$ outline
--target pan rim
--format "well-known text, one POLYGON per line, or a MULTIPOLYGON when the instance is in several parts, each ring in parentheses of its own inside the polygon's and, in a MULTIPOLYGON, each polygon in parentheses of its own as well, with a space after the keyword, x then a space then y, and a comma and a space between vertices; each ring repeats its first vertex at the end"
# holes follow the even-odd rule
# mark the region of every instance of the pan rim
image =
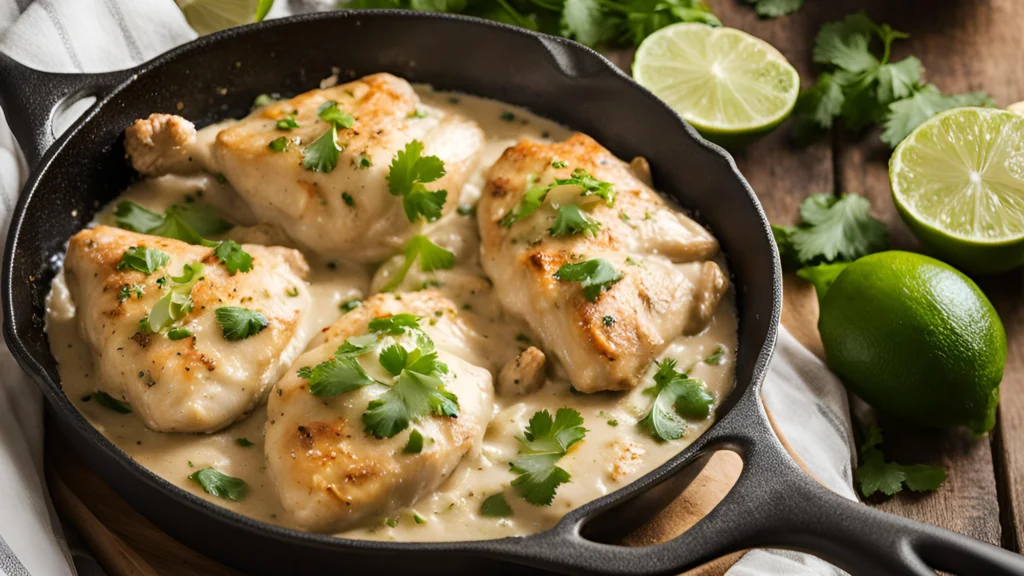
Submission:
POLYGON ((760 402, 760 388, 775 346, 781 314, 782 296, 781 266, 769 222, 755 193, 736 165, 733 157, 720 147, 705 140, 675 112, 599 53, 569 40, 501 23, 458 14, 412 12, 392 9, 342 10, 293 16, 235 28, 201 37, 172 49, 136 67, 123 71, 128 77, 108 91, 69 129, 49 147, 23 187, 11 219, 4 256, 2 296, 5 341, 19 365, 43 392, 51 408, 58 412, 64 423, 75 427, 134 478, 209 519, 229 523, 248 532, 297 544, 336 551, 393 552, 454 552, 490 555, 507 555, 510 542, 519 545, 542 541, 575 528, 593 513, 642 493, 689 465, 706 446, 705 439, 743 402, 760 402), (761 221, 764 237, 772 248, 773 260, 771 285, 772 299, 769 328, 753 366, 751 382, 707 431, 658 467, 615 491, 570 510, 553 528, 532 534, 485 540, 465 540, 445 542, 397 542, 355 539, 298 530, 260 521, 199 497, 171 483, 140 464, 104 436, 77 410, 63 391, 59 382, 52 380, 23 342, 21 333, 36 326, 15 324, 12 294, 13 267, 27 208, 42 179, 70 140, 104 108, 114 102, 121 92, 142 75, 158 73, 165 64, 194 51, 213 47, 232 38, 255 35, 274 28, 325 20, 409 18, 431 21, 447 21, 491 28, 495 30, 562 45, 597 58, 615 80, 640 93, 676 118, 677 124, 666 129, 682 129, 697 145, 725 159, 732 176, 738 180, 761 221))

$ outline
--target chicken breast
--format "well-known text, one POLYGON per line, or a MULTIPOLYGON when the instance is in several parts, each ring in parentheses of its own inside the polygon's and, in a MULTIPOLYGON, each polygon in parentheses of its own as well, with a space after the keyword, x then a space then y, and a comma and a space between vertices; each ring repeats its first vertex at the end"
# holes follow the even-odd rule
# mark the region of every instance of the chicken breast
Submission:
POLYGON ((716 261, 719 247, 713 235, 692 220, 669 206, 625 164, 587 135, 577 134, 561 144, 523 141, 505 151, 488 172, 486 186, 477 210, 482 242, 482 263, 504 308, 524 319, 541 339, 544 348, 558 358, 576 389, 586 392, 635 388, 646 369, 669 342, 680 335, 698 333, 706 327, 729 283, 716 261))
POLYGON ((434 290, 398 295, 376 294, 327 329, 319 343, 302 355, 270 396, 265 441, 266 459, 283 506, 302 529, 333 533, 372 519, 382 521, 384 516, 432 492, 451 474, 465 454, 479 447, 492 413, 493 392, 491 373, 463 359, 469 328, 457 314, 455 304, 434 290), (436 361, 445 367, 432 371, 410 360, 427 355, 436 347, 436 361), (387 361, 398 352, 393 346, 401 347, 409 365, 406 369, 387 361), (373 321, 383 318, 406 320, 405 326, 382 328, 373 321), (362 352, 345 354, 345 344, 362 346, 362 352), (422 448, 414 446, 419 435, 422 448))
POLYGON ((388 74, 374 74, 353 82, 311 91, 258 108, 244 119, 214 127, 214 134, 196 133, 192 124, 176 116, 158 115, 137 122, 126 131, 125 147, 135 168, 146 175, 194 170, 197 162, 210 172, 222 175, 250 206, 259 222, 279 227, 301 246, 317 254, 357 262, 376 262, 397 252, 420 227, 422 216, 412 223, 403 206, 403 197, 389 192, 389 167, 398 152, 415 140, 423 144, 422 156, 436 156, 444 163, 444 176, 424 184, 429 191, 446 190, 442 214, 452 211, 484 142, 483 132, 475 122, 461 116, 423 105, 409 82, 388 74), (304 159, 312 144, 331 130, 332 124, 318 115, 324 106, 333 101, 340 112, 352 116, 350 126, 338 125, 335 142, 341 149, 335 166, 304 167, 304 159))
POLYGON ((268 389, 304 348, 310 336, 302 323, 312 303, 303 278, 309 273, 303 256, 295 250, 246 245, 242 248, 253 257, 252 270, 231 275, 214 254, 213 249, 164 238, 140 234, 104 225, 76 233, 69 242, 64 271, 82 336, 91 347, 99 373, 100 391, 129 404, 132 411, 151 429, 164 432, 213 432, 230 424, 262 402, 268 389), (246 338, 229 340, 217 315, 219 309, 238 308, 259 312, 267 324, 246 338), (149 322, 151 310, 171 302, 170 293, 177 292, 176 304, 182 312, 174 333, 154 333, 139 323, 143 320, 149 322), (166 262, 151 258, 154 269, 150 274, 121 264, 127 252, 145 248, 167 254, 166 262), (202 263, 201 271, 190 276, 185 266, 195 269, 202 263), (190 297, 190 308, 183 300, 190 297))

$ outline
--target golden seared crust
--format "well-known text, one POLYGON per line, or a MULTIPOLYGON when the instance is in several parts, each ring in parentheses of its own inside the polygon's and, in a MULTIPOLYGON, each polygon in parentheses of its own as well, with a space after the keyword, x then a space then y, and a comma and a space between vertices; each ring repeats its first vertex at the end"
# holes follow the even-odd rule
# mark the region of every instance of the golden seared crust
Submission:
POLYGON ((374 74, 343 85, 310 91, 260 108, 247 117, 225 128, 216 135, 212 155, 217 168, 250 205, 258 219, 286 231, 297 242, 313 252, 354 261, 377 261, 393 253, 415 232, 402 207, 402 199, 389 193, 387 178, 389 166, 396 153, 414 139, 424 143, 424 155, 437 155, 445 164, 446 176, 427 185, 431 190, 446 189, 448 195, 442 211, 447 214, 458 205, 458 197, 484 142, 479 126, 462 116, 424 107, 409 82, 388 74, 374 74), (336 143, 342 148, 336 168, 328 173, 308 170, 302 167, 304 149, 331 129, 329 124, 317 116, 321 105, 335 100, 339 109, 355 119, 350 127, 338 129, 336 143), (269 149, 268 143, 283 136, 289 144, 280 152, 269 149), (293 117, 299 127, 288 130, 278 129, 277 121, 293 117))
POLYGON ((300 328, 300 320, 309 307, 309 295, 304 291, 294 298, 285 294, 289 289, 304 287, 302 279, 308 272, 304 259, 295 250, 243 245, 253 258, 253 271, 231 276, 213 255, 213 249, 103 226, 81 231, 70 239, 64 272, 77 312, 80 331, 95 353, 101 373, 100 381, 108 394, 127 400, 149 428, 160 431, 195 432, 214 431, 227 425, 258 404, 283 367, 296 356, 308 337, 300 328), (193 309, 178 322, 193 334, 178 341, 140 330, 139 323, 168 290, 170 277, 180 275, 185 264, 205 263, 202 278, 192 288, 193 309), (268 320, 268 328, 240 342, 225 341, 214 311, 223 306, 240 306, 261 312, 268 320), (117 267, 125 251, 135 246, 165 251, 170 257, 169 264, 151 274, 117 267), (124 287, 135 288, 124 300, 120 296, 124 287), (166 288, 158 282, 167 277, 166 288))
POLYGON ((636 386, 652 360, 685 329, 698 331, 706 326, 728 284, 717 264, 708 260, 718 254, 718 243, 709 232, 670 206, 625 164, 587 135, 575 134, 563 143, 544 143, 525 140, 506 150, 490 170, 478 211, 484 265, 504 306, 527 321, 542 338, 544 346, 561 360, 575 387, 584 392, 629 389, 636 386), (537 212, 508 226, 501 224, 530 187, 567 179, 578 169, 613 185, 616 199, 611 207, 603 201, 580 200, 579 188, 555 187, 537 212), (585 297, 580 283, 557 280, 556 273, 563 265, 599 258, 608 261, 624 277, 591 301, 585 297), (601 227, 594 235, 550 236, 556 213, 554 204, 577 203, 601 227), (555 168, 556 160, 565 165, 555 168))
MULTIPOLYGON (((380 294, 370 297, 323 332, 321 340, 300 357, 269 398, 265 448, 269 468, 283 505, 295 523, 305 529, 328 532, 340 530, 410 505, 440 485, 466 453, 481 443, 491 412, 492 386, 490 373, 461 359, 455 351, 465 350, 465 337, 469 329, 457 315, 454 303, 433 290, 400 295, 380 294), (413 424, 430 441, 420 454, 403 454, 410 433, 406 430, 389 439, 379 439, 366 434, 361 418, 370 401, 387 390, 383 385, 373 385, 330 398, 320 398, 308 393, 308 381, 297 376, 296 369, 329 360, 339 345, 349 338, 367 333, 369 321, 398 314, 413 314, 421 317, 420 325, 436 345, 440 359, 450 367, 445 379, 447 389, 458 397, 459 417, 426 416, 413 424)), ((360 358, 369 371, 377 360, 370 354, 360 358)))

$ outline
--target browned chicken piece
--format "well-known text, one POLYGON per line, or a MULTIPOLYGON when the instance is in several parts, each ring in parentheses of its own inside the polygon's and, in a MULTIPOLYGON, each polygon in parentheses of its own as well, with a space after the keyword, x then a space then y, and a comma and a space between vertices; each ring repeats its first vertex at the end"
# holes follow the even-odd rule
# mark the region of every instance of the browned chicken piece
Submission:
POLYGON ((561 144, 523 141, 505 151, 488 173, 486 186, 477 211, 482 240, 482 265, 494 284, 496 293, 506 309, 524 319, 540 337, 545 349, 558 357, 575 388, 584 392, 635 388, 652 360, 676 337, 703 331, 728 287, 726 276, 713 260, 719 253, 718 243, 707 230, 671 206, 635 175, 634 170, 585 134, 577 134, 561 144), (582 282, 556 278, 562 266, 603 259, 620 278, 587 296, 582 282), (614 202, 610 207, 603 197, 573 183, 558 185, 555 181, 582 175, 579 171, 614 188, 614 202), (529 189, 549 189, 536 211, 517 219, 510 217, 529 189), (589 223, 586 229, 574 230, 558 223, 563 207, 568 211, 563 217, 581 214, 589 223))
POLYGON ((212 432, 225 427, 259 404, 285 368, 298 356, 311 336, 302 321, 309 310, 311 301, 304 280, 309 271, 301 254, 292 249, 244 245, 244 249, 254 258, 252 271, 230 275, 213 253, 213 249, 99 225, 76 234, 70 239, 64 272, 75 309, 80 332, 93 351, 102 391, 127 403, 148 428, 164 432, 212 432), (173 341, 168 333, 149 332, 139 324, 177 284, 173 278, 183 276, 185 265, 203 264, 199 279, 181 296, 190 296, 193 306, 175 325, 189 333, 173 341), (215 312, 222 307, 241 307, 261 313, 268 325, 257 333, 240 340, 227 340, 215 312), (119 265, 127 251, 142 247, 167 253, 169 260, 150 273, 119 265))
POLYGON ((389 191, 389 167, 398 152, 415 140, 423 144, 422 156, 436 156, 444 162, 445 176, 426 184, 428 190, 447 190, 442 214, 455 210, 462 188, 475 164, 485 138, 476 123, 460 115, 424 105, 409 83, 390 74, 374 74, 349 83, 311 91, 255 109, 247 118, 202 129, 197 136, 189 121, 174 116, 158 115, 137 122, 126 132, 126 148, 134 166, 145 175, 194 170, 195 164, 212 173, 221 174, 247 203, 258 221, 279 228, 298 244, 319 255, 359 262, 377 262, 395 253, 421 228, 422 217, 411 223, 400 198, 389 191), (332 124, 318 115, 324 106, 334 101, 339 111, 352 117, 350 127, 338 126, 335 142, 341 149, 335 167, 316 169, 304 166, 304 153, 322 136, 330 132, 332 124), (272 148, 270 143, 280 139, 280 146, 272 148))
POLYGON ((518 355, 515 359, 508 362, 500 371, 496 388, 499 395, 509 397, 529 394, 541 388, 546 378, 545 370, 546 358, 543 352, 536 347, 530 346, 518 355))
POLYGON ((125 132, 125 149, 133 167, 141 174, 151 176, 169 173, 188 173, 198 171, 205 168, 194 156, 197 152, 197 134, 194 124, 178 116, 166 114, 151 114, 148 118, 136 120, 125 132))
POLYGON ((320 532, 335 532, 387 515, 434 491, 454 470, 464 455, 480 446, 492 412, 493 390, 490 372, 462 358, 468 353, 471 330, 457 313, 455 303, 433 290, 400 295, 377 294, 330 326, 278 384, 268 403, 265 449, 269 472, 274 480, 282 505, 295 523, 305 529, 320 532), (299 368, 313 367, 336 358, 338 348, 350 338, 367 338, 376 343, 371 351, 357 355, 355 360, 368 375, 379 382, 393 383, 396 378, 382 367, 381 350, 396 344, 411 354, 424 346, 423 335, 429 338, 448 371, 438 375, 446 389, 457 397, 458 415, 454 417, 430 413, 409 422, 409 427, 386 439, 369 434, 362 419, 372 403, 394 389, 378 382, 331 396, 315 396, 311 391, 311 381, 297 374, 299 368), (370 321, 408 313, 418 317, 419 328, 398 334, 370 330, 370 321), (415 429, 424 439, 422 451, 411 453, 404 451, 415 429))

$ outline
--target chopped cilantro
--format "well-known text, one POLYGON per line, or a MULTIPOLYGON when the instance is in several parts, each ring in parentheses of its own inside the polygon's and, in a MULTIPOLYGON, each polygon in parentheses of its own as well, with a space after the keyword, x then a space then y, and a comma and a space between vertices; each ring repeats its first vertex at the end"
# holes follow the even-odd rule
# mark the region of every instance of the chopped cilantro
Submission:
POLYGON ((174 341, 181 340, 192 336, 192 332, 187 329, 178 327, 170 329, 167 334, 168 339, 174 341))
POLYGON ((446 174, 443 162, 436 156, 422 156, 423 144, 418 140, 412 140, 401 150, 397 152, 389 167, 388 181, 390 194, 402 197, 403 207, 410 222, 415 222, 421 217, 430 223, 440 218, 447 196, 447 190, 430 191, 424 185, 442 178, 446 174))
POLYGON ((349 128, 354 124, 355 120, 352 116, 340 110, 336 101, 330 100, 322 104, 318 109, 318 117, 326 122, 331 124, 338 129, 344 129, 349 128))
POLYGON ((602 317, 602 322, 605 327, 610 327, 614 325, 615 321, 614 317, 610 316, 611 315, 607 315, 602 317))
POLYGON ((275 152, 281 152, 285 150, 289 142, 288 138, 282 136, 275 139, 269 142, 268 147, 271 150, 275 152))
POLYGON ((286 291, 286 295, 290 297, 297 297, 300 293, 298 288, 294 286, 292 286, 286 291))
POLYGON ((441 269, 449 269, 453 267, 455 262, 455 257, 453 253, 435 244, 428 238, 422 235, 418 235, 410 239, 405 249, 405 261, 394 277, 382 290, 386 292, 394 291, 403 281, 417 259, 420 264, 420 269, 424 272, 430 272, 441 269))
POLYGON ((516 222, 530 216, 541 206, 551 187, 533 187, 528 189, 520 199, 514 208, 500 220, 500 224, 506 227, 510 227, 516 222))
POLYGON ((419 119, 426 118, 428 115, 426 111, 422 109, 418 108, 411 112, 407 116, 408 119, 419 119))
POLYGON ((707 357, 703 359, 703 363, 707 365, 723 365, 726 361, 726 355, 727 349, 720 344, 713 353, 707 357))
POLYGON ((502 518, 506 517, 510 517, 514 515, 513 510, 505 498, 504 493, 500 492, 487 497, 482 503, 480 510, 481 515, 488 517, 502 518))
POLYGON ((704 419, 709 416, 714 397, 707 392, 704 382, 691 378, 675 370, 676 360, 666 359, 659 364, 659 368, 654 377, 655 385, 644 390, 645 394, 654 396, 654 401, 648 413, 638 424, 655 438, 661 441, 675 440, 683 436, 687 428, 686 418, 704 419))
POLYGON ((187 477, 201 486, 206 493, 219 497, 229 499, 235 501, 240 501, 244 499, 248 493, 249 489, 247 484, 244 480, 226 475, 212 468, 204 468, 193 473, 187 477))
POLYGON ((218 244, 213 253, 225 267, 231 275, 235 275, 238 271, 245 272, 252 270, 253 262, 252 256, 243 250, 241 246, 233 240, 228 239, 218 244))
POLYGON ((253 109, 259 108, 273 103, 280 99, 280 94, 268 94, 264 93, 258 95, 254 100, 252 106, 253 109))
POLYGON ((215 309, 215 316, 222 329, 224 339, 231 341, 242 340, 259 333, 269 325, 267 318, 260 312, 241 307, 227 306, 215 309))
POLYGON ((166 265, 170 259, 170 255, 157 249, 152 249, 144 247, 137 247, 133 246, 124 252, 121 259, 116 267, 117 270, 132 269, 149 275, 166 265))
POLYGON ((557 211, 555 223, 548 231, 552 237, 572 236, 582 234, 586 236, 595 236, 601 227, 600 223, 589 216, 580 209, 578 205, 570 204, 559 206, 557 211))
POLYGON ((566 168, 569 164, 563 160, 555 158, 552 162, 551 165, 552 167, 557 169, 566 168))
POLYGON ((371 168, 373 164, 371 157, 364 153, 360 155, 357 161, 357 167, 361 169, 371 168))
POLYGON ((332 122, 330 129, 323 134, 303 150, 303 158, 302 162, 303 168, 310 171, 326 173, 332 172, 337 165, 341 148, 336 142, 337 128, 332 122))
POLYGON ((192 310, 193 302, 191 296, 193 286, 204 278, 202 274, 206 267, 201 262, 184 265, 182 276, 169 278, 173 283, 165 295, 158 300, 147 317, 143 318, 144 324, 140 323, 140 327, 147 331, 159 333, 168 328, 183 318, 192 310))
POLYGON ((508 110, 504 110, 500 115, 500 119, 507 122, 511 122, 515 121, 516 117, 514 113, 508 110))
POLYGON ((407 329, 419 329, 419 317, 412 314, 402 313, 384 317, 376 318, 370 321, 368 326, 371 331, 384 333, 391 335, 400 335, 406 333, 407 329))
POLYGON ((339 307, 343 312, 348 312, 357 308, 362 305, 362 300, 357 298, 358 299, 351 299, 340 304, 339 307))
POLYGON ((528 502, 537 506, 547 506, 551 504, 558 487, 562 484, 570 481, 571 477, 569 473, 555 464, 576 443, 583 439, 587 431, 583 426, 584 421, 579 412, 570 408, 559 408, 553 420, 547 409, 537 412, 532 416, 523 436, 517 438, 523 447, 520 453, 510 464, 510 470, 519 475, 510 483, 516 492, 528 502))
POLYGON ((458 214, 465 216, 470 216, 476 213, 476 204, 470 205, 460 204, 457 208, 458 214))
POLYGON ((297 121, 292 116, 288 116, 281 119, 276 122, 276 127, 278 130, 287 131, 300 127, 297 121))
POLYGON ((603 259, 592 259, 579 263, 568 263, 563 265, 556 271, 555 276, 558 280, 576 282, 582 285, 585 298, 591 302, 596 302, 601 293, 622 279, 623 275, 619 272, 607 261, 603 259))
POLYGON ((134 295, 136 299, 141 299, 144 293, 144 286, 137 284, 132 284, 130 285, 126 284, 119 290, 118 299, 121 302, 127 300, 134 295))
POLYGON ((341 196, 344 203, 348 206, 354 206, 354 199, 349 193, 345 192, 343 192, 341 196))
POLYGON ((426 520, 419 515, 420 514, 414 512, 413 515, 414 522, 417 524, 425 524, 426 520))
POLYGON ((403 454, 418 454, 422 452, 424 443, 424 437, 418 430, 413 429, 410 434, 409 438, 403 450, 403 454))
POLYGON ((131 406, 127 402, 117 399, 102 391, 98 391, 91 394, 91 399, 93 399, 100 405, 112 411, 123 414, 127 414, 132 412, 131 406))
POLYGON ((247 448, 254 446, 254 443, 244 437, 236 438, 236 442, 240 447, 247 448))

